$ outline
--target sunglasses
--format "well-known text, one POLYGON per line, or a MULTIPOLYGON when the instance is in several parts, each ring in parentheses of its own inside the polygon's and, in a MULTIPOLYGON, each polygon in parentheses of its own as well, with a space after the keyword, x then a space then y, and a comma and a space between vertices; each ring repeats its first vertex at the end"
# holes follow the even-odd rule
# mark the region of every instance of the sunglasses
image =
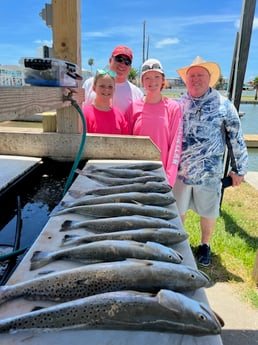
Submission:
POLYGON ((152 66, 146 65, 142 67, 142 72, 143 72, 154 69, 158 69, 162 70, 161 66, 157 63, 154 63, 152 66))
POLYGON ((113 57, 115 61, 119 63, 123 63, 127 66, 130 66, 132 62, 131 61, 129 58, 124 58, 123 56, 119 55, 113 57))
POLYGON ((98 69, 96 73, 96 75, 104 75, 108 74, 110 76, 114 78, 117 76, 116 72, 110 71, 112 70, 98 69))

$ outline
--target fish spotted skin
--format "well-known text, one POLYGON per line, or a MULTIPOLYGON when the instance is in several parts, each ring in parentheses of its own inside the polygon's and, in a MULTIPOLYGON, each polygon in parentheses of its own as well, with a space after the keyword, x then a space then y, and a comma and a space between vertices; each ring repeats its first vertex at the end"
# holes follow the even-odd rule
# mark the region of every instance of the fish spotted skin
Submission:
POLYGON ((117 203, 126 202, 137 203, 145 205, 160 206, 167 206, 175 202, 175 198, 173 196, 171 192, 167 193, 160 193, 128 192, 123 193, 109 194, 108 195, 98 196, 93 197, 85 196, 75 201, 63 201, 60 205, 64 208, 86 205, 100 204, 107 203, 117 203))
POLYGON ((77 229, 81 228, 89 231, 96 232, 109 232, 142 228, 176 228, 176 225, 167 220, 152 217, 148 217, 139 215, 134 215, 130 216, 123 216, 95 219, 83 221, 76 221, 68 220, 64 221, 61 227, 60 231, 64 231, 77 229))
POLYGON ((187 297, 182 294, 167 290, 161 289, 157 294, 145 293, 134 291, 117 291, 100 294, 71 301, 13 317, 6 319, 0 320, 0 332, 16 331, 24 329, 30 329, 34 330, 45 329, 103 329, 152 331, 190 334, 196 336, 213 335, 221 333, 222 321, 218 319, 208 305, 196 301, 187 297))
POLYGON ((103 195, 123 193, 132 192, 136 192, 159 193, 166 193, 171 192, 172 188, 172 187, 165 182, 146 181, 148 182, 135 183, 131 183, 122 185, 106 186, 93 188, 86 191, 81 192, 73 190, 69 190, 69 194, 73 197, 76 198, 88 195, 103 195))
POLYGON ((120 261, 129 258, 146 259, 177 263, 181 263, 183 259, 182 255, 170 248, 166 246, 153 242, 142 243, 134 241, 120 240, 103 240, 101 241, 88 243, 83 245, 51 252, 38 251, 34 252, 31 258, 31 265, 30 270, 37 269, 57 260, 68 260, 77 261, 87 264, 99 262, 120 261))
POLYGON ((144 243, 148 241, 155 242, 165 245, 172 245, 181 242, 185 240, 189 237, 187 232, 182 229, 158 228, 143 228, 141 229, 129 230, 113 232, 96 234, 88 234, 83 236, 66 234, 62 241, 62 245, 78 245, 91 242, 109 239, 116 240, 132 240, 144 243))
POLYGON ((32 300, 44 300, 61 302, 75 299, 100 293, 121 290, 132 290, 152 292, 156 292, 160 289, 164 288, 180 292, 194 290, 201 287, 207 287, 211 286, 211 282, 208 276, 204 273, 196 269, 183 264, 179 264, 149 260, 127 259, 123 261, 97 263, 55 273, 55 272, 29 280, 12 285, 0 286, 0 304, 4 303, 10 300, 21 297, 32 300))
POLYGON ((131 178, 120 178, 104 176, 98 174, 88 173, 79 169, 76 169, 75 172, 81 175, 85 176, 89 178, 97 181, 103 184, 105 184, 111 186, 137 183, 140 182, 147 182, 152 181, 161 182, 165 180, 165 177, 156 175, 143 176, 139 177, 131 178))
POLYGON ((138 215, 147 216, 169 220, 177 217, 177 214, 173 211, 171 209, 160 206, 150 205, 136 204, 128 202, 127 203, 119 202, 113 203, 96 204, 88 205, 84 205, 67 208, 56 212, 55 215, 56 216, 69 213, 74 213, 86 216, 96 217, 101 218, 110 217, 125 216, 129 216, 138 215))

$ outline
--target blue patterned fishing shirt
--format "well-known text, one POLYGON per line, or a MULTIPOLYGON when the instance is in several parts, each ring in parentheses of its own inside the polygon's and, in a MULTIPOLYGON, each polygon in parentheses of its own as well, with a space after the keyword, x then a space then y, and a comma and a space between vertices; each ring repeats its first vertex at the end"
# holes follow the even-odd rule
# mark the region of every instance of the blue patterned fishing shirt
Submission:
POLYGON ((225 127, 228 134, 229 141, 231 159, 231 170, 235 172, 239 175, 245 175, 247 171, 248 159, 248 154, 242 131, 238 113, 232 102, 222 95, 216 90, 210 88, 206 94, 200 98, 192 98, 188 93, 179 100, 183 108, 184 123, 181 161, 179 167, 178 178, 188 185, 195 185, 218 186, 223 175, 224 163, 224 156, 226 145, 226 138, 225 127))

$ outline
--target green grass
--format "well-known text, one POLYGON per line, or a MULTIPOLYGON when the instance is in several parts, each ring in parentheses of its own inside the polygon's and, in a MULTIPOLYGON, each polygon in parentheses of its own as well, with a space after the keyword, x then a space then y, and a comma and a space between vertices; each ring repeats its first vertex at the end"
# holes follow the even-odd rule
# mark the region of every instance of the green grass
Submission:
MULTIPOLYGON (((257 230, 258 218, 257 210, 258 208, 258 191, 252 188, 249 184, 245 183, 239 187, 226 189, 224 194, 220 217, 218 218, 211 242, 212 258, 212 264, 206 268, 200 268, 204 271, 216 282, 227 282, 234 284, 242 299, 254 307, 258 309, 258 289, 253 277, 253 272, 258 244, 257 230)), ((194 252, 200 241, 200 235, 199 218, 193 211, 188 211, 188 213, 185 225, 186 230, 189 234, 189 241, 194 252)))
MULTIPOLYGON (((163 95, 170 98, 180 98, 181 95, 179 91, 178 90, 168 89, 163 89, 162 92, 163 95)), ((241 101, 250 102, 257 102, 258 104, 258 101, 256 101, 254 100, 254 96, 250 96, 243 95, 242 94, 241 101)), ((186 90, 182 89, 182 93, 186 92, 184 91, 186 90)))

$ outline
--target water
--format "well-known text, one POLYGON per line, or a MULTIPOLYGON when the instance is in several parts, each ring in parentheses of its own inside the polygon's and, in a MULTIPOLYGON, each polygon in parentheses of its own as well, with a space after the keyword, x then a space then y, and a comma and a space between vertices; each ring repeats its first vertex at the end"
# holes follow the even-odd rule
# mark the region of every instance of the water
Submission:
MULTIPOLYGON (((63 162, 44 161, 44 163, 32 173, 7 191, 6 194, 2 194, 0 198, 0 256, 6 254, 15 243, 16 238, 18 238, 19 247, 23 249, 29 248, 38 236, 47 222, 51 211, 58 204, 62 198, 66 182, 72 166, 71 162, 63 162), (22 217, 18 217, 18 208, 22 217), (21 230, 17 236, 19 225, 21 230)), ((0 286, 2 283, 3 275, 5 267, 0 260, 0 286)), ((22 259, 23 255, 21 255, 15 265, 22 259)))
MULTIPOLYGON (((245 134, 257 134, 258 136, 258 104, 241 104, 239 110, 245 113, 243 117, 241 117, 241 122, 244 135, 245 134)), ((249 166, 248 170, 251 171, 258 171, 258 148, 248 148, 249 158, 249 166)))

